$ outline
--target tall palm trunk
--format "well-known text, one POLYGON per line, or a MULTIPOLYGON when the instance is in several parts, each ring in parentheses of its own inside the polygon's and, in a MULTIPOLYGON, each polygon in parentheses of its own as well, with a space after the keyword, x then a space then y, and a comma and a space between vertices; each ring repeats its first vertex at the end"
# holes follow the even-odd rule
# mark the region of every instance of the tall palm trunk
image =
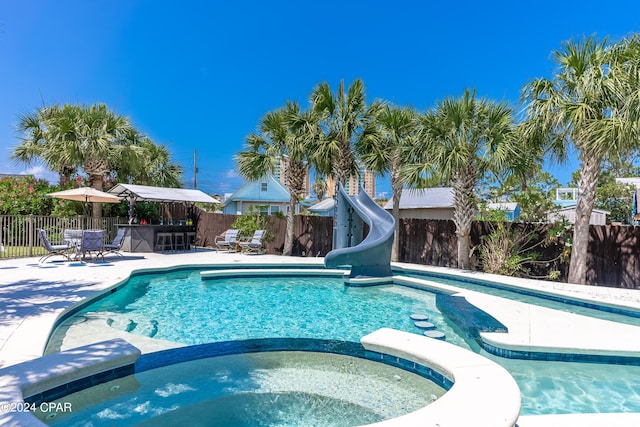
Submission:
POLYGON ((302 194, 304 190, 304 179, 306 171, 304 164, 302 162, 291 160, 289 165, 289 169, 286 178, 287 182, 287 186, 290 192, 289 206, 286 218, 286 226, 285 239, 283 251, 283 255, 290 256, 292 252, 294 237, 294 221, 295 209, 298 202, 298 199, 302 194))
MULTIPOLYGON (((92 202, 92 221, 99 223, 102 217, 102 203, 96 202, 92 202)), ((103 175, 91 175, 90 178, 92 183, 92 187, 96 189, 101 191, 103 187, 103 175)))
POLYGON ((595 199, 597 186, 597 179, 600 168, 599 156, 593 154, 585 153, 582 157, 580 169, 581 173, 578 185, 579 189, 577 200, 576 215, 574 226, 574 233, 569 272, 568 279, 568 283, 586 284, 587 260, 589 239, 590 235, 590 220, 595 199))
MULTIPOLYGON (((103 187, 103 180, 105 173, 109 170, 107 161, 104 159, 95 159, 89 158, 85 160, 83 168, 89 175, 90 180, 94 189, 102 191, 103 187)), ((99 223, 102 217, 102 203, 92 203, 92 214, 93 220, 99 223)))
POLYGON ((392 162, 391 173, 391 178, 392 198, 393 202, 392 209, 392 215, 395 221, 395 229, 391 255, 391 261, 395 262, 399 261, 399 246, 400 224, 400 219, 399 217, 400 213, 399 209, 402 192, 402 185, 403 183, 400 174, 399 161, 396 155, 392 162))
POLYGON ((291 256, 292 254, 293 243, 294 233, 294 219, 295 209, 297 202, 297 198, 292 192, 290 196, 288 210, 286 218, 286 229, 283 253, 284 256, 291 256))
POLYGON ((470 265, 470 234, 472 222, 476 214, 477 209, 475 201, 474 192, 476 181, 476 172, 471 163, 468 170, 458 172, 452 177, 451 181, 454 191, 454 195, 453 199, 454 205, 454 212, 453 219, 456 229, 458 252, 457 260, 459 269, 469 269, 470 265))
POLYGON ((334 163, 334 177, 336 181, 336 186, 338 182, 339 183, 346 185, 348 179, 351 174, 353 162, 353 154, 351 150, 350 144, 348 140, 340 142, 340 152, 339 156, 334 163))

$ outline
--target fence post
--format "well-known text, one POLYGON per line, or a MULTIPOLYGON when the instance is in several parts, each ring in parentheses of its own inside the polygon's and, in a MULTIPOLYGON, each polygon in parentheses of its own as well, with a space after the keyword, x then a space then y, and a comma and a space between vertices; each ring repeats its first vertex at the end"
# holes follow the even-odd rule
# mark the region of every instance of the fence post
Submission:
POLYGON ((33 214, 29 214, 28 229, 28 252, 30 257, 33 256, 33 214))

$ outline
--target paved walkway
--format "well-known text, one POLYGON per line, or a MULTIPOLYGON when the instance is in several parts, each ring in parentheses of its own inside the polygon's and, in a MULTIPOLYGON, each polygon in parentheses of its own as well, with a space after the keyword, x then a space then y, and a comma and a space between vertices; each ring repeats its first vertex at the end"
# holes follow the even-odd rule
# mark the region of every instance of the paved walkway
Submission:
POLYGON ((54 262, 38 263, 38 258, 17 259, 0 261, 0 368, 42 356, 51 330, 57 318, 66 308, 126 279, 133 270, 163 268, 184 265, 202 265, 252 263, 315 263, 322 264, 322 258, 292 258, 270 255, 247 255, 201 250, 196 252, 160 254, 162 253, 126 254, 125 258, 108 256, 105 262, 54 262))
MULTIPOLYGON (((108 257, 106 262, 50 262, 40 265, 36 258, 0 261, 0 368, 41 356, 54 323, 62 312, 73 305, 127 279, 133 270, 162 268, 185 265, 201 266, 226 264, 232 266, 241 263, 271 263, 275 264, 308 263, 322 265, 323 258, 298 258, 267 255, 253 255, 231 254, 200 250, 196 252, 169 254, 129 254, 124 258, 108 257)), ((566 346, 568 338, 573 341, 571 345, 587 350, 595 348, 605 352, 611 351, 615 354, 640 354, 640 347, 630 338, 640 336, 638 327, 603 321, 585 321, 583 317, 535 307, 521 303, 506 304, 504 299, 466 291, 469 301, 495 316, 509 328, 510 334, 489 334, 504 345, 525 345, 535 348, 542 349, 561 344, 566 346), (576 325, 582 321, 589 334, 580 332, 582 327, 576 325), (599 344, 595 343, 594 337, 603 337, 599 344), (564 328, 557 326, 562 324, 572 326, 564 328)), ((514 286, 626 307, 640 310, 640 290, 631 290, 570 285, 561 283, 516 279, 442 268, 422 267, 426 270, 488 280, 507 282, 514 286)), ((545 423, 542 417, 521 417, 520 427, 539 425, 583 425, 584 416, 575 416, 575 423, 565 417, 549 417, 545 423)), ((611 418, 613 423, 604 425, 630 425, 631 418, 640 423, 639 414, 611 418), (618 424, 613 419, 625 421, 618 424)), ((154 351, 154 339, 132 344, 143 346, 142 351, 154 351)), ((95 342, 111 337, 95 336, 95 342)), ((418 267, 410 264, 398 264, 397 266, 418 267)), ((170 346, 172 343, 156 343, 161 346, 170 346)))
MULTIPOLYGON (((52 327, 58 317, 66 308, 126 279, 133 270, 161 268, 184 265, 212 265, 227 264, 231 266, 241 263, 272 263, 277 264, 306 263, 322 265, 322 258, 285 257, 272 255, 248 255, 201 250, 196 252, 168 254, 151 253, 139 254, 128 254, 125 258, 107 257, 107 262, 50 262, 40 264, 33 258, 0 261, 0 367, 6 366, 41 356, 52 327)), ((621 355, 640 355, 640 344, 628 336, 640 336, 640 328, 575 315, 515 302, 506 305, 503 299, 469 291, 464 291, 469 301, 495 316, 509 328, 510 334, 487 334, 488 339, 507 348, 522 346, 541 349, 559 346, 599 350, 605 355, 610 350, 621 355), (599 343, 594 341, 593 336, 601 337, 599 343)), ((605 288, 509 278, 443 268, 421 267, 427 270, 469 277, 506 282, 514 286, 590 300, 619 305, 640 310, 640 290, 605 288)), ((399 266, 417 268, 416 264, 398 264, 399 266)))

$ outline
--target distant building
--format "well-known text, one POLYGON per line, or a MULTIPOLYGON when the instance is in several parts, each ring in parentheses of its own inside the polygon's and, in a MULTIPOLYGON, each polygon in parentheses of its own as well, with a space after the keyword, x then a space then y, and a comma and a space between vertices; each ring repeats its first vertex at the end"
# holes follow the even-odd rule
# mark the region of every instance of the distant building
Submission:
MULTIPOLYGON (((550 222, 557 222, 562 220, 563 218, 571 224, 575 224, 578 188, 558 188, 556 191, 556 198, 553 202, 560 208, 547 212, 547 220, 550 222)), ((590 225, 605 225, 607 222, 607 216, 611 212, 593 208, 590 220, 590 225)))
MULTIPOLYGON (((564 217, 569 223, 574 224, 576 217, 576 205, 566 207, 553 211, 547 212, 547 218, 549 222, 560 222, 564 217)), ((607 222, 607 216, 611 212, 593 208, 590 220, 590 225, 605 225, 607 222)))
POLYGON ((513 221, 519 217, 521 212, 519 204, 515 202, 500 202, 496 203, 487 203, 487 209, 495 211, 500 211, 504 212, 508 221, 513 221))
POLYGON ((578 188, 556 188, 556 197, 554 203, 559 206, 563 207, 575 205, 577 202, 577 198, 578 188))
POLYGON ((248 212, 250 208, 255 212, 259 212, 263 214, 270 215, 280 212, 286 215, 290 194, 284 186, 271 174, 259 180, 247 182, 223 201, 222 206, 223 213, 240 215, 248 212))
POLYGON ((0 179, 5 178, 32 178, 33 176, 34 175, 15 174, 10 174, 0 173, 0 179))
POLYGON ((617 183, 630 185, 635 187, 636 189, 640 189, 640 177, 630 177, 626 178, 614 178, 617 183))
MULTIPOLYGON (((286 180, 288 175, 289 169, 289 160, 287 156, 279 156, 276 161, 276 166, 273 175, 282 185, 286 187, 286 180)), ((307 167, 303 183, 304 189, 303 198, 306 198, 310 196, 311 185, 310 182, 310 172, 307 167)))
POLYGON ((333 216, 334 213, 335 201, 333 197, 329 197, 331 198, 326 198, 311 206, 307 210, 312 213, 321 216, 333 216))
MULTIPOLYGON (((439 187, 437 188, 415 189, 403 189, 400 200, 400 218, 410 218, 427 219, 448 220, 453 219, 454 208, 453 199, 454 192, 452 187, 439 187)), ((384 209, 391 212, 393 207, 393 200, 391 199, 385 204, 384 209)))
MULTIPOLYGON (((376 194, 376 181, 375 173, 367 170, 363 167, 361 167, 355 176, 350 176, 345 184, 345 191, 350 195, 356 195, 359 193, 360 187, 363 187, 365 192, 372 198, 375 198, 376 194)), ((327 184, 327 190, 326 197, 333 197, 335 194, 336 181, 329 176, 326 180, 327 184)))

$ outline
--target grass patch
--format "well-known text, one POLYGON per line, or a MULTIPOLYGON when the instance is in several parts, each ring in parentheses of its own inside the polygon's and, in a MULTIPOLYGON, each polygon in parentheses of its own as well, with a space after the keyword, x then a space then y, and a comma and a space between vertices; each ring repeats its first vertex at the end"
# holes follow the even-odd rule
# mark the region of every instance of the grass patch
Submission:
MULTIPOLYGON (((0 258, 11 258, 26 257, 30 256, 29 253, 29 246, 8 246, 4 245, 4 252, 0 252, 0 258)), ((40 246, 34 246, 32 249, 32 256, 42 256, 47 252, 44 248, 40 246)))

